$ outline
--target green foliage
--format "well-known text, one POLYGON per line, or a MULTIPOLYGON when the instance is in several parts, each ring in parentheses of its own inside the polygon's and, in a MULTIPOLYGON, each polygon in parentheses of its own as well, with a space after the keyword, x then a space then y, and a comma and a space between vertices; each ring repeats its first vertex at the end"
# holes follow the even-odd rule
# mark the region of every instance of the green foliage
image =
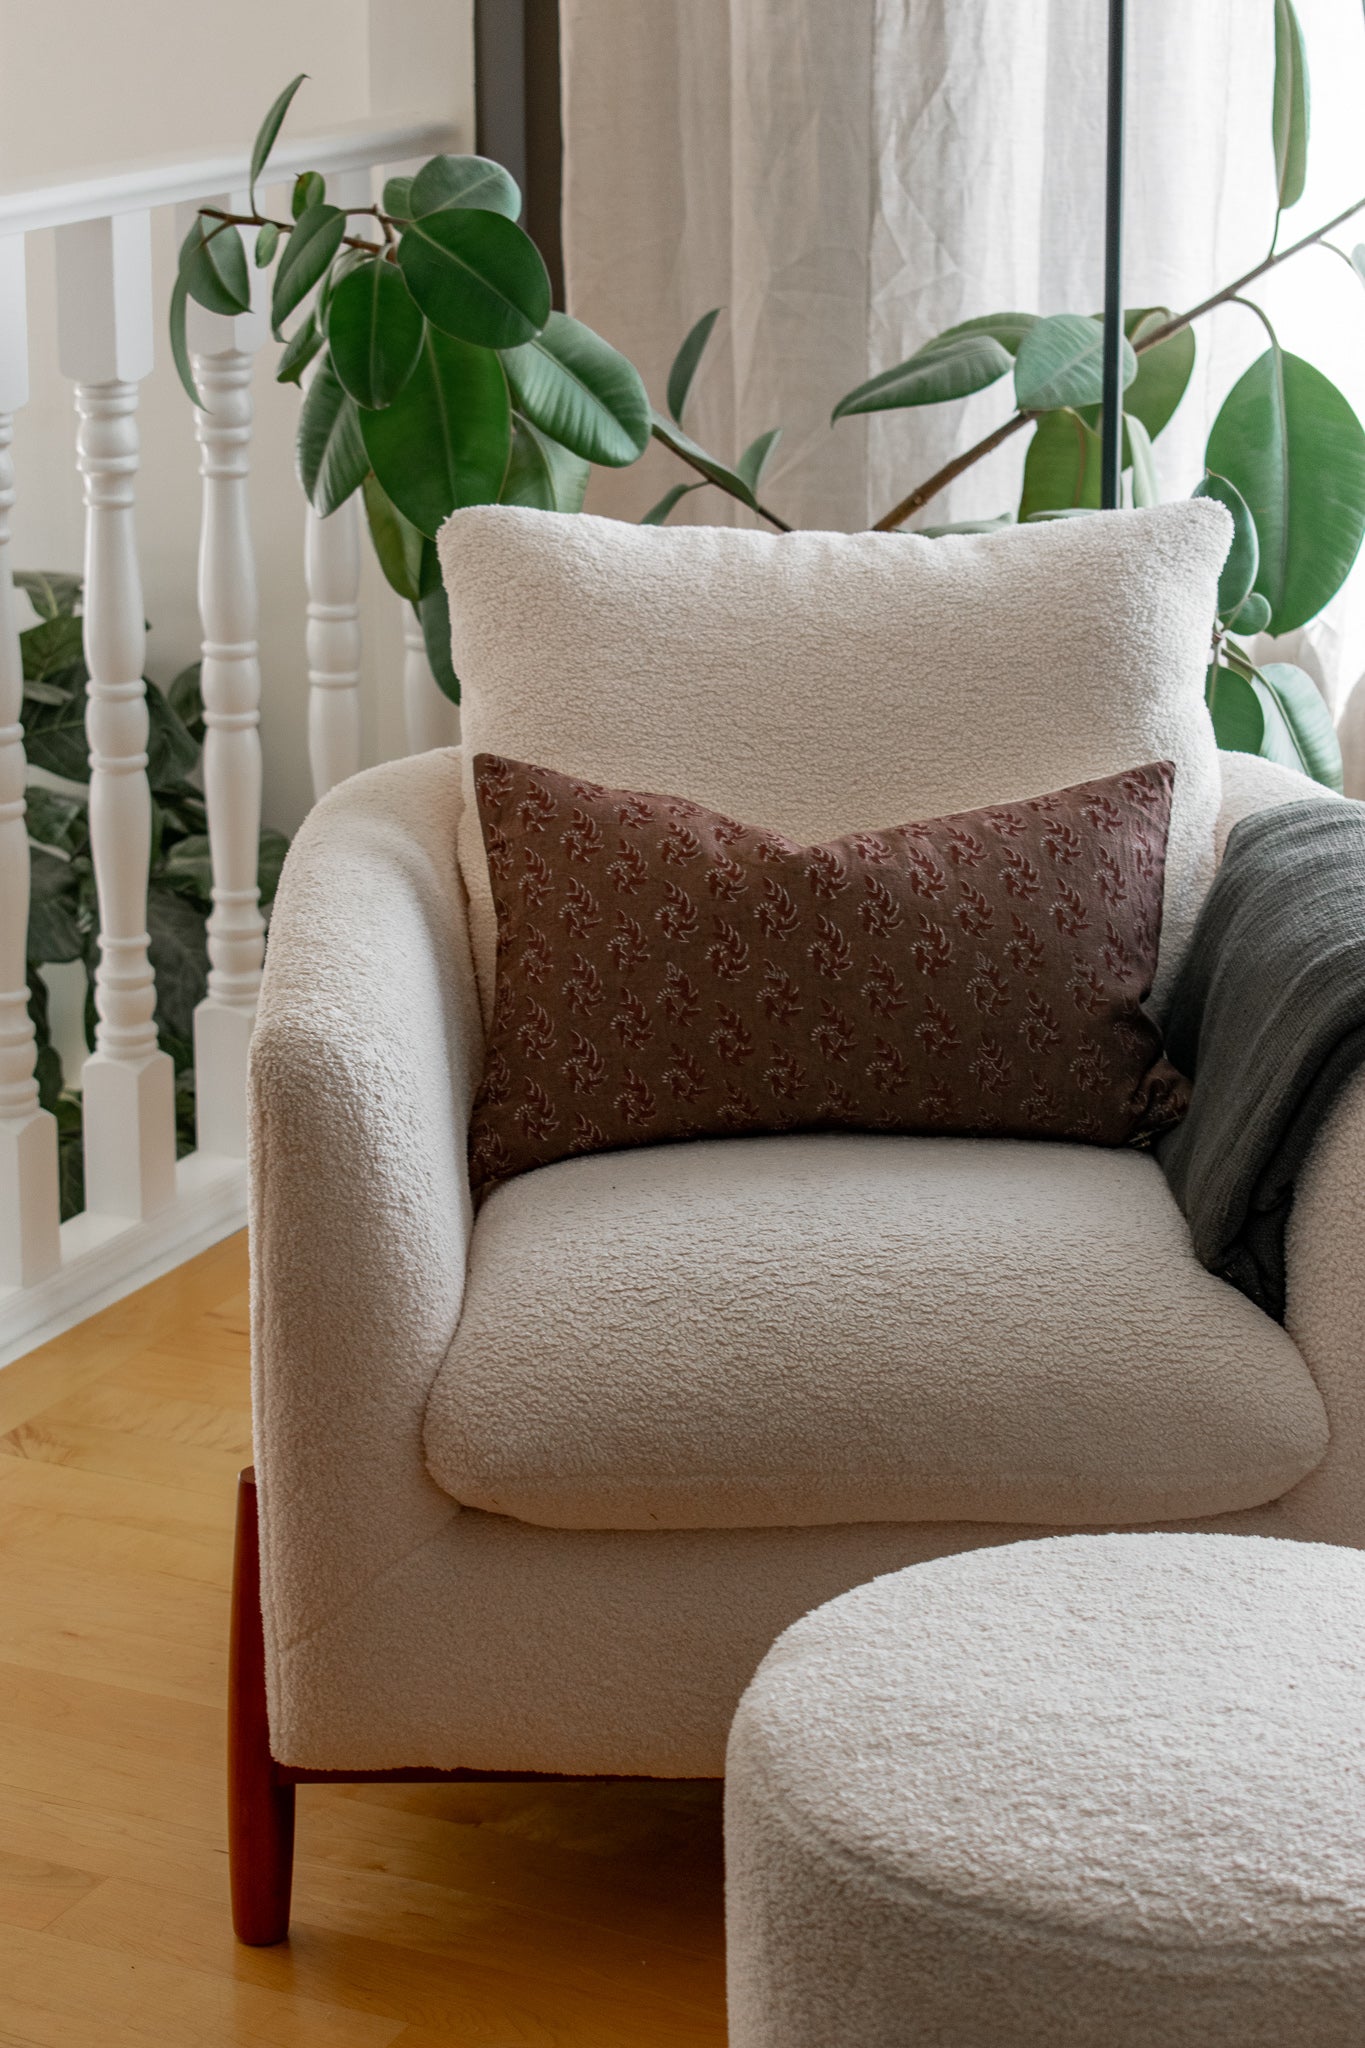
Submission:
POLYGON ((390 404, 410 377, 422 344, 425 323, 397 268, 379 257, 356 264, 335 286, 328 300, 326 337, 336 378, 359 406, 380 411, 390 404))
POLYGON ((541 255, 521 228, 501 213, 452 205, 408 223, 398 243, 397 262, 411 294, 430 324, 444 334, 486 350, 510 349, 533 340, 545 326, 551 311, 551 286, 541 255))
POLYGON ((1233 538, 1219 578, 1217 598, 1219 618, 1231 622, 1239 613, 1255 586, 1259 565, 1259 541, 1255 522, 1244 496, 1227 477, 1209 472, 1196 487, 1193 497, 1207 497, 1223 504, 1233 519, 1233 538))
POLYGON ((1293 630, 1320 612, 1350 572, 1365 533, 1365 431, 1342 393, 1312 365, 1272 344, 1233 387, 1214 422, 1206 448, 1207 468, 1232 481, 1248 504, 1257 530, 1260 560, 1254 585, 1271 606, 1270 630, 1278 634, 1293 630))
MULTIPOLYGON (((93 990, 99 923, 90 841, 84 720, 88 673, 81 648, 81 578, 46 572, 19 572, 14 579, 39 612, 39 623, 19 635, 26 689, 21 715, 29 766, 65 778, 60 791, 33 782, 25 792, 31 875, 27 945, 29 1008, 37 1041, 37 1076, 42 1104, 58 1117, 62 1218, 77 1213, 83 1203, 80 1096, 68 1083, 51 1036, 47 990, 38 968, 82 962, 87 980, 87 1037, 93 1045, 93 990), (50 694, 30 699, 30 685, 50 694)), ((213 901, 205 800, 195 778, 205 729, 197 662, 179 674, 165 693, 148 684, 148 776, 152 792, 153 827, 147 908, 150 955, 156 978, 158 1042, 176 1063, 179 1150, 194 1146, 193 1010, 207 988, 206 925, 213 901)), ((272 904, 288 841, 278 831, 260 833, 257 879, 264 911, 272 904)))
POLYGON ((1340 792, 1343 781, 1342 756, 1330 715, 1313 679, 1297 666, 1279 662, 1257 667, 1234 642, 1223 642, 1218 660, 1210 668, 1206 694, 1219 747, 1254 754, 1294 769, 1340 792))
MULTIPOLYGON (((1041 411, 1098 403, 1102 392, 1102 323, 1086 316, 1063 314, 1036 321, 1022 340, 1014 364, 1015 396, 1020 411, 1041 411)), ((1123 386, 1131 385, 1137 373, 1137 360, 1131 345, 1125 337, 1123 348, 1123 386)))
MULTIPOLYGON (((592 465, 626 466, 656 439, 689 471, 645 513, 642 524, 662 525, 693 492, 716 487, 777 528, 785 523, 758 498, 781 428, 763 432, 731 460, 711 454, 681 424, 721 310, 707 310, 685 336, 666 379, 666 414, 652 409, 635 367, 592 330, 552 309, 546 266, 520 224, 521 194, 505 168, 478 155, 442 155, 385 183, 380 206, 336 207, 316 171, 294 180, 288 220, 263 216, 254 197, 301 79, 294 79, 270 108, 252 148, 251 211, 229 222, 201 213, 183 246, 171 300, 171 346, 183 383, 197 403, 184 331, 189 300, 228 314, 250 303, 242 228, 255 228, 255 263, 274 269, 271 303, 282 382, 308 383, 299 421, 298 470, 315 509, 325 516, 362 488, 369 531, 386 578, 417 609, 440 685, 457 698, 432 541, 451 511, 480 502, 579 511, 592 465), (287 341, 282 325, 302 309, 287 341)), ((1219 589, 1220 675, 1233 680, 1211 694, 1216 722, 1331 779, 1332 757, 1300 684, 1268 669, 1249 672, 1225 633, 1285 632, 1316 615, 1348 574, 1365 532, 1365 433, 1343 396, 1317 370, 1273 345, 1229 394, 1208 441, 1205 491, 1231 505, 1239 534, 1219 589)), ((891 531, 1015 428, 1032 422, 1018 518, 1077 517, 1098 508, 1102 325, 1090 315, 1000 311, 958 322, 839 399, 832 420, 958 401, 1013 377, 1014 415, 877 522, 891 531)), ((1124 318, 1124 469, 1128 502, 1139 508, 1159 498, 1154 444, 1176 414, 1196 364, 1195 319, 1239 294, 1232 283, 1184 316, 1163 307, 1128 308, 1124 318)), ((1305 187, 1310 101, 1306 46, 1292 0, 1260 0, 1273 10, 1276 58, 1271 127, 1278 208, 1294 205, 1305 187)), ((43 670, 35 647, 24 705, 36 745, 61 773, 83 774, 84 739, 55 637, 43 670)), ((1012 518, 926 527, 927 535, 985 531, 1012 518)), ((173 762, 177 735, 168 729, 151 742, 173 762)), ((1365 244, 1348 259, 1365 279, 1365 244)))
POLYGON ((938 403, 966 396, 994 383, 1011 371, 1013 357, 1000 341, 987 332, 941 336, 901 364, 870 379, 845 395, 833 409, 832 422, 846 416, 938 403))
POLYGON ((698 319, 685 337, 673 361, 666 384, 666 401, 669 414, 674 423, 681 426, 683 411, 702 357, 722 309, 718 307, 708 311, 698 319))
POLYGON ((1309 79, 1303 35, 1292 0, 1274 0, 1275 65, 1272 110, 1272 133, 1278 204, 1280 210, 1294 205, 1302 195, 1305 181, 1309 124, 1309 79))
POLYGON ((390 499, 419 530, 433 538, 451 512, 461 506, 497 502, 511 453, 511 415, 506 376, 496 353, 446 335, 428 323, 413 375, 386 410, 360 412, 360 431, 368 466, 372 468, 390 499))
POLYGON ((479 156, 440 155, 432 159, 407 182, 407 206, 392 209, 410 219, 420 219, 451 206, 494 212, 516 222, 521 214, 521 195, 514 179, 500 164, 479 156))
POLYGON ((553 312, 536 339, 504 353, 503 362, 518 410, 539 430, 585 461, 618 468, 636 461, 649 443, 651 427, 649 399, 635 366, 587 327, 561 313, 553 312))
POLYGON ((502 488, 500 503, 568 513, 581 511, 590 474, 590 463, 539 430, 530 420, 514 414, 512 425, 512 449, 502 488))

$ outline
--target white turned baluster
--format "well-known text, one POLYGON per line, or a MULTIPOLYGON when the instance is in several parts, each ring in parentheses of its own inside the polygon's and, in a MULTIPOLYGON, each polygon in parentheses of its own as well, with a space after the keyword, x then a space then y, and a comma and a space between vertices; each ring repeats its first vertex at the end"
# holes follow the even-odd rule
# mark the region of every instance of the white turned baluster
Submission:
POLYGON ((310 764, 315 799, 358 770, 361 762, 361 721, 360 688, 361 637, 359 619, 360 546, 358 503, 354 498, 324 520, 308 507, 305 532, 305 576, 308 593, 306 641, 310 690, 308 727, 310 764))
POLYGON ((28 1008, 26 948, 30 869, 24 798, 26 769, 21 719, 22 674, 10 563, 10 514, 14 496, 11 451, 12 415, 27 399, 24 245, 22 236, 0 240, 0 508, 0 1285, 28 1287, 44 1277, 60 1263, 57 1145, 55 1118, 40 1108, 34 1074, 36 1045, 28 1008))
MULTIPOLYGON (((264 932, 257 881, 262 776, 259 734, 260 672, 257 641, 258 609, 247 492, 252 418, 252 356, 267 334, 265 317, 256 311, 231 319, 190 306, 186 333, 203 408, 194 414, 203 490, 199 569, 199 604, 203 634, 201 681, 206 730, 203 765, 211 853, 213 910, 208 922, 208 994, 194 1011, 197 1135, 199 1150, 244 1158, 246 1150, 246 1064, 261 974, 264 932)), ((230 194, 211 203, 243 212, 246 194, 230 194)), ((189 233, 197 207, 180 208, 179 234, 189 233)))
MULTIPOLYGON (((359 613, 361 509, 358 494, 324 520, 308 506, 305 529, 305 579, 308 593, 306 643, 310 688, 308 725, 310 762, 315 799, 357 771, 361 764, 361 637, 359 613)), ((340 206, 369 204, 373 193, 370 171, 349 171, 328 179, 328 200, 340 206)))
POLYGON ((145 628, 133 509, 138 453, 137 384, 152 366, 152 300, 149 217, 133 213, 59 229, 56 237, 61 368, 77 383, 78 457, 86 504, 84 639, 90 678, 86 719, 90 753, 90 831, 100 918, 100 960, 96 975, 97 1043, 83 1071, 86 1210, 137 1219, 154 1214, 174 1199, 175 1185, 174 1065, 156 1044, 155 995, 146 928, 151 809, 146 767, 149 725, 143 678, 145 628))
POLYGON ((419 753, 459 743, 459 711, 438 687, 428 660, 422 628, 410 604, 403 604, 404 661, 404 700, 408 753, 419 753))

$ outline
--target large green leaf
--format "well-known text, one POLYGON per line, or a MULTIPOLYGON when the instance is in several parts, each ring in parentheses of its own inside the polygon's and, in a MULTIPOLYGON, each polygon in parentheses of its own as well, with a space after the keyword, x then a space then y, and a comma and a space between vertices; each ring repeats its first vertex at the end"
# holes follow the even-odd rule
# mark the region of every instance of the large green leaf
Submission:
POLYGON ((671 421, 655 411, 652 415, 652 430, 654 437, 671 450, 685 459, 708 479, 756 511, 757 502, 750 486, 736 470, 716 460, 671 421))
POLYGON ((421 218, 451 206, 495 212, 515 222, 521 213, 522 197, 516 182, 501 164, 480 156, 439 155, 428 161, 408 182, 406 195, 395 194, 406 198, 407 218, 421 218))
POLYGON ((1272 110, 1272 132, 1278 204, 1281 209, 1294 205, 1302 195, 1305 181, 1309 123, 1309 80, 1303 32, 1291 0, 1274 0, 1275 65, 1272 110))
POLYGON ((48 965, 74 961, 83 957, 84 943, 78 920, 79 901, 73 862, 39 845, 30 846, 30 883, 27 958, 36 964, 48 965))
POLYGON ((178 275, 189 296, 210 312, 232 317, 250 309, 251 287, 245 251, 237 227, 198 215, 180 247, 178 275))
POLYGON ((309 312, 284 347, 276 372, 276 382, 300 384, 304 370, 324 345, 324 338, 318 326, 314 313, 309 312))
MULTIPOLYGON (((1015 362, 1015 393, 1018 406, 1025 411, 1047 411, 1096 403, 1102 398, 1102 323, 1081 315, 1061 314, 1037 321, 1021 342, 1015 362)), ((1123 339, 1123 383, 1126 388, 1137 375, 1137 361, 1130 343, 1123 339)))
POLYGON ((371 470, 363 479, 362 492, 371 538, 383 573, 395 592, 413 605, 419 600, 422 559, 425 537, 398 511, 371 470))
POLYGON ((25 593, 39 619, 46 620, 74 614, 81 598, 83 581, 81 576, 67 572, 37 571, 14 571, 13 584, 25 593))
POLYGON ((666 400, 669 413, 674 422, 680 425, 683 411, 701 359, 721 310, 718 306, 710 310, 698 319, 685 337, 670 368, 666 389, 666 400))
POLYGON ((513 421, 511 454, 502 487, 500 503, 568 513, 581 511, 590 474, 590 463, 538 430, 531 422, 516 414, 513 421))
POLYGON ((1295 769, 1339 792, 1343 783, 1342 759, 1336 734, 1321 695, 1305 672, 1289 664, 1271 664, 1256 669, 1232 652, 1228 657, 1238 665, 1220 664, 1210 671, 1208 694, 1215 734, 1220 748, 1254 754, 1295 769))
POLYGON ((173 286, 169 303, 168 326, 173 364, 182 387, 196 408, 203 409, 194 375, 187 334, 188 291, 184 275, 178 275, 173 286))
POLYGON ((395 264, 383 258, 370 258, 354 267, 334 287, 327 306, 327 337, 333 369, 342 384, 360 406, 379 411, 391 403, 413 370, 422 341, 423 319, 395 264))
POLYGON ((1226 477, 1209 473, 1203 478, 1192 494, 1196 498, 1206 497, 1223 504, 1232 516, 1234 529, 1232 542, 1220 573, 1218 587, 1218 615, 1229 622, 1239 611, 1254 590, 1259 566, 1259 543, 1255 521, 1243 495, 1226 477))
POLYGON ((305 493, 321 518, 339 508, 361 484, 370 465, 360 430, 360 416, 354 401, 341 385, 327 357, 322 358, 311 380, 300 414, 296 440, 296 460, 299 477, 305 493))
POLYGON ((511 413, 507 382, 498 356, 428 327, 414 372, 396 400, 382 412, 361 414, 360 427, 369 462, 389 498, 414 525, 433 539, 447 515, 458 507, 498 501, 510 453, 511 413))
MULTIPOLYGON (((1167 323, 1171 313, 1164 307, 1128 309, 1125 315, 1125 332, 1136 353, 1137 375, 1127 389, 1124 401, 1125 413, 1139 419, 1153 440, 1166 428, 1188 386, 1196 357, 1196 338, 1192 328, 1186 327, 1144 351, 1140 346, 1146 336, 1167 323)), ((1099 402, 1079 409, 1088 425, 1099 428, 1099 402)))
POLYGON ((700 480, 694 483, 673 485, 641 518, 639 524, 660 526, 666 523, 671 513, 682 500, 693 492, 708 487, 700 480))
POLYGON ((70 677, 71 670, 84 668, 83 619, 68 613, 42 618, 38 624, 25 630, 19 637, 23 678, 27 681, 63 680, 68 692, 77 685, 70 677))
POLYGON ((206 730, 202 692, 202 661, 195 661, 181 670, 167 687, 166 700, 192 739, 202 748, 206 730))
POLYGON ((272 329, 279 340, 283 323, 324 275, 340 248, 345 234, 346 216, 341 210, 320 200, 307 206, 295 225, 279 259, 274 275, 271 311, 272 329))
POLYGON ((503 359, 516 404, 531 423, 583 460, 610 466, 625 466, 641 456, 650 439, 650 406, 643 382, 632 364, 588 327, 559 312, 551 312, 541 335, 517 348, 505 351, 503 359))
POLYGON ((277 138, 290 105, 307 74, 298 74, 280 93, 268 111, 259 129, 252 148, 249 176, 249 206, 251 211, 256 212, 255 187, 277 138))
POLYGON ((167 1036, 183 1045, 193 1044, 193 1011, 207 991, 206 915, 195 901, 175 889, 154 885, 148 889, 147 916, 150 958, 156 981, 156 1021, 163 1044, 167 1036))
POLYGON ((1012 357, 1016 355, 1025 337, 1038 322, 1040 315, 1020 312, 1001 312, 972 318, 958 323, 941 333, 930 346, 968 336, 985 335, 997 341, 1012 357))
POLYGON ((1159 488, 1151 439, 1145 426, 1139 418, 1124 416, 1124 453, 1131 472, 1133 508, 1148 507, 1159 503, 1159 488))
POLYGON ((404 230, 398 245, 398 260, 413 298, 432 324, 443 333, 486 349, 512 349, 532 340, 545 325, 551 310, 551 287, 544 263, 531 238, 501 212, 453 205, 411 222, 404 230))
POLYGON ((153 791, 169 787, 182 781, 194 768, 199 760, 200 746, 182 722, 160 689, 150 682, 146 686, 146 700, 149 724, 147 776, 153 791))
POLYGON ((400 174, 387 179, 382 190, 381 207, 383 212, 393 218, 405 221, 412 219, 411 193, 413 182, 413 176, 400 174))
POLYGON ((437 685, 449 700, 458 705, 461 697, 460 683, 452 661, 448 602, 444 584, 439 580, 422 598, 416 608, 419 622, 422 628, 427 659, 437 685))
POLYGON ((736 471, 756 494, 783 430, 779 427, 770 430, 757 437, 742 451, 735 464, 736 471))
POLYGON ((83 671, 76 671, 78 686, 59 703, 39 703, 25 699, 22 708, 25 752, 30 765, 69 781, 84 783, 89 780, 89 758, 85 727, 86 689, 83 671))
POLYGON ((1210 433, 1206 451, 1207 469, 1228 479, 1244 496, 1256 525, 1261 556, 1255 585, 1271 605, 1271 632, 1290 632, 1316 615, 1337 591, 1352 567, 1365 532, 1365 431, 1342 393, 1312 365, 1273 346, 1250 367, 1228 395, 1210 433))
POLYGON ((1098 508, 1100 500, 1100 438, 1071 408, 1048 412, 1037 423, 1026 455, 1022 492, 1018 514, 1021 522, 1047 511, 1098 508))
POLYGON ((831 421, 847 416, 945 402, 971 394, 994 383, 1009 372, 1013 358, 1001 342, 989 334, 977 333, 937 339, 898 366, 878 374, 845 395, 834 408, 831 421))
POLYGON ((36 843, 71 855, 86 844, 89 832, 87 803, 83 800, 35 785, 25 791, 26 826, 29 838, 36 843))

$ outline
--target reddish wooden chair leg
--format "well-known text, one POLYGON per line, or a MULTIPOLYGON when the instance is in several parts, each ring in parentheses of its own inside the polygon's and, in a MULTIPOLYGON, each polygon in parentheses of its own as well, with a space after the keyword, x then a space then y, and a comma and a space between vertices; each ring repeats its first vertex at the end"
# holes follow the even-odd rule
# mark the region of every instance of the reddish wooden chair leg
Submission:
POLYGON ((254 1470, 248 1467, 239 1478, 231 1617, 228 1749, 229 1848, 233 1921, 237 1938, 248 1945, 271 1945, 285 1939, 289 1925, 295 1813, 295 1787, 280 1781, 270 1750, 266 1695, 264 1643, 260 1596, 258 1517, 254 1470))

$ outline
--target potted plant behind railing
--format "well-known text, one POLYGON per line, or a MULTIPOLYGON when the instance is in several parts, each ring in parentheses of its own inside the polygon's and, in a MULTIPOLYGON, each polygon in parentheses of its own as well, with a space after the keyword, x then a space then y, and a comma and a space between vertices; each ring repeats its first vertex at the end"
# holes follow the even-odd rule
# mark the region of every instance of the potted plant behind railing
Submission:
MULTIPOLYGON (((684 408, 720 309, 707 312, 686 336, 667 380, 667 413, 653 411, 636 368, 589 327, 552 310, 545 264, 517 222, 521 195, 505 169, 477 156, 436 156, 411 178, 390 178, 378 206, 333 206, 316 171, 296 179, 288 221, 264 216, 254 195, 300 77, 272 105, 252 149, 248 213, 202 209, 183 245, 171 308, 171 342, 182 380, 198 403, 184 329, 187 298, 225 315, 246 311, 252 291, 240 229, 256 229, 255 263, 275 267, 271 309, 285 383, 315 364, 300 416, 297 467, 310 501, 324 517, 360 490, 377 555, 390 584, 417 608, 436 680, 458 700, 433 537, 451 510, 479 502, 579 511, 592 464, 627 466, 657 438, 691 470, 644 517, 660 525, 691 491, 718 487, 781 532, 788 526, 758 495, 781 430, 763 432, 730 464, 714 457, 683 430, 684 408)), ((1341 788, 1341 755, 1329 712, 1311 677, 1291 663, 1256 664, 1244 641, 1257 633, 1287 634, 1319 615, 1350 573, 1365 533, 1365 432, 1345 396, 1311 364, 1283 349, 1262 310, 1244 295, 1258 279, 1312 247, 1329 248, 1365 281, 1365 244, 1350 254, 1327 238, 1365 206, 1365 197, 1281 250, 1281 219, 1305 189, 1310 94, 1304 41, 1292 0, 1274 0, 1275 64, 1271 127, 1276 183, 1275 231, 1265 260, 1181 314, 1156 306, 1125 313, 1123 452, 1129 502, 1142 507, 1158 494, 1152 446, 1180 405, 1196 361, 1195 323, 1219 306, 1239 304, 1264 323, 1270 345, 1229 392, 1209 434, 1200 493, 1218 496, 1234 515, 1235 540, 1220 582, 1208 678, 1208 701, 1220 747, 1263 755, 1341 788)), ((920 529, 931 537, 1088 512, 1100 506, 1101 323, 1090 315, 1005 312, 963 321, 844 396, 831 420, 958 400, 1012 376, 1015 408, 993 431, 905 495, 874 526, 896 531, 958 476, 1022 429, 1032 428, 1019 505, 994 519, 920 529)))

